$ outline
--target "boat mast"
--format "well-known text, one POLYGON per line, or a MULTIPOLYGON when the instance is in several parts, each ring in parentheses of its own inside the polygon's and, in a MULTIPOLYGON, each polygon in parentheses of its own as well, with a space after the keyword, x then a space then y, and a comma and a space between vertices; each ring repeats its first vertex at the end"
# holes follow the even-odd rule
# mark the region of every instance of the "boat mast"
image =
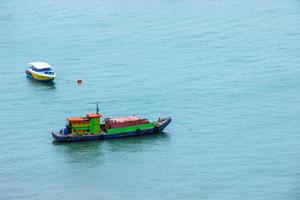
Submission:
POLYGON ((99 114, 99 107, 97 102, 96 113, 97 114, 99 114))

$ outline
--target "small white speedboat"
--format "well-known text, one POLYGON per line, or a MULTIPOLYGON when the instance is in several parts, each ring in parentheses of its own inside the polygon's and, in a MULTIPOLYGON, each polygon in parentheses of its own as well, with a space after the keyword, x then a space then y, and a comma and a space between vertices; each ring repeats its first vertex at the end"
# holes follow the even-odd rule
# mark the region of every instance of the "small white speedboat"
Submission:
POLYGON ((56 75, 52 68, 48 63, 44 62, 31 62, 33 63, 28 63, 28 69, 25 71, 28 78, 34 79, 40 81, 53 81, 56 76, 56 75))

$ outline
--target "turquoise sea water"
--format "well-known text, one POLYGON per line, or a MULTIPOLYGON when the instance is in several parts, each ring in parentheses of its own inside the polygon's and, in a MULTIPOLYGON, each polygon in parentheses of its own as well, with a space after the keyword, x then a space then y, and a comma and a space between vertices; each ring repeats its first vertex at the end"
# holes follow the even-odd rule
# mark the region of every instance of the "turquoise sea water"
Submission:
POLYGON ((121 0, 99 1, 88 0, 52 1, 13 0, 0 2, 0 111, 1 115, 0 148, 0 200, 29 199, 33 200, 48 199, 99 199, 128 200, 153 199, 266 200, 300 199, 300 2, 296 0, 212 1, 205 0, 193 1, 147 1, 121 0), (51 131, 57 130, 64 126, 66 117, 82 115, 94 110, 96 101, 101 101, 101 112, 106 116, 135 114, 152 119, 169 115, 174 119, 166 130, 166 134, 155 136, 57 145, 52 143, 51 131), (52 86, 26 80, 24 71, 27 63, 33 61, 45 61, 53 65, 58 78, 52 86), (83 85, 76 85, 77 79, 83 79, 83 85))

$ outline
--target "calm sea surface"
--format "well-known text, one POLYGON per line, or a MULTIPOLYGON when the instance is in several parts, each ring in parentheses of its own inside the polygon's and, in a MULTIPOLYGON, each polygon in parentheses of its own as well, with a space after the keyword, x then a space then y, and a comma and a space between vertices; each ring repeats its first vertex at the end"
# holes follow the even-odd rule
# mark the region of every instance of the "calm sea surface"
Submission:
POLYGON ((140 1, 103 0, 35 1, 31 0, 17 1, 0 1, 0 182, 0 200, 42 199, 87 200, 103 199, 120 200, 172 200, 176 199, 213 200, 300 200, 300 2, 296 0, 213 1, 209 0, 170 1, 166 0, 140 1), (106 117, 134 114, 153 119, 170 115, 174 119, 164 134, 155 136, 68 144, 53 144, 50 133, 64 126, 66 117, 82 115, 95 110, 96 101, 101 101, 100 110, 106 117), (54 85, 41 84, 26 79, 24 71, 27 63, 34 61, 45 61, 54 66, 57 76, 54 85), (83 85, 76 85, 77 79, 83 79, 83 85))

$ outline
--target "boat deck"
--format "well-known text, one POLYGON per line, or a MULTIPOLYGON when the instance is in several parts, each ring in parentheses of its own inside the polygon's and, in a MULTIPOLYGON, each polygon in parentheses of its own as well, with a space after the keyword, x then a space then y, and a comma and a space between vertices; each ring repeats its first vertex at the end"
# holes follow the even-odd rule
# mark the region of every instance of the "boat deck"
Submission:
POLYGON ((117 138, 134 136, 156 134, 154 133, 162 132, 165 127, 171 122, 171 117, 166 117, 168 118, 161 118, 154 122, 155 126, 154 128, 141 130, 125 132, 114 134, 107 134, 102 128, 100 133, 96 134, 73 134, 63 135, 62 130, 58 132, 52 132, 52 134, 53 138, 57 141, 63 142, 70 141, 76 141, 93 140, 104 139, 117 138))

